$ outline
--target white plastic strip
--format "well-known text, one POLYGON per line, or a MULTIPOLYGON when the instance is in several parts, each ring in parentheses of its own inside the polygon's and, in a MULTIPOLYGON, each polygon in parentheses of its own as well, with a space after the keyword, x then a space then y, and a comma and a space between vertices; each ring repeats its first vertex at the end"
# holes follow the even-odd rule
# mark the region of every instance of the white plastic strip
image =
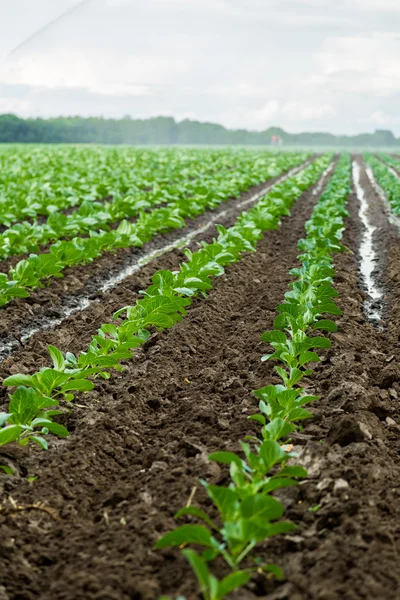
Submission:
POLYGON ((353 161, 352 168, 353 180, 357 197, 360 203, 359 216, 364 228, 361 241, 359 248, 360 260, 360 269, 363 282, 368 296, 364 305, 366 314, 369 320, 380 322, 382 319, 382 306, 383 292, 379 287, 374 275, 378 258, 375 249, 374 238, 373 238, 376 227, 371 224, 368 214, 369 206, 365 193, 360 181, 360 167, 358 163, 353 161))

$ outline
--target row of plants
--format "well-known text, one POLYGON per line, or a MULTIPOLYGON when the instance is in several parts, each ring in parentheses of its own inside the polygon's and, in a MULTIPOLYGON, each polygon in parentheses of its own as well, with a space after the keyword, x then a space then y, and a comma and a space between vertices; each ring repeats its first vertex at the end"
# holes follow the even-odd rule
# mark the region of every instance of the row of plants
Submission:
MULTIPOLYGON (((140 247, 158 234, 185 226, 185 218, 192 218, 205 212, 206 209, 214 209, 224 200, 228 200, 233 191, 232 184, 227 184, 228 191, 222 185, 222 191, 218 190, 212 193, 194 198, 173 200, 168 206, 157 208, 149 212, 142 211, 135 222, 121 221, 117 228, 109 231, 91 231, 89 237, 76 237, 70 240, 60 240, 50 246, 49 251, 39 254, 32 254, 27 258, 20 261, 6 273, 0 273, 0 306, 6 304, 16 297, 29 297, 28 290, 43 286, 42 280, 55 276, 60 277, 65 268, 88 263, 99 257, 104 253, 134 246, 140 247)), ((247 189, 250 185, 257 183, 267 175, 266 169, 260 167, 260 170, 255 169, 238 182, 235 191, 238 196, 240 190, 247 189)), ((274 173, 280 173, 285 171, 302 158, 297 155, 281 155, 274 164, 274 173)))
POLYGON ((228 265, 240 259, 243 253, 254 250, 258 240, 263 237, 263 232, 278 228, 282 216, 290 214, 290 208, 303 192, 318 180, 331 160, 332 155, 325 155, 294 176, 277 185, 250 210, 241 214, 234 225, 228 229, 218 225, 218 237, 210 244, 204 243, 197 252, 186 251, 187 261, 183 263, 178 271, 160 270, 153 275, 152 285, 143 292, 143 297, 132 306, 123 307, 114 314, 114 323, 104 324, 93 337, 87 351, 76 356, 70 352, 65 353, 53 346, 48 347, 52 364, 31 375, 23 374, 13 375, 4 380, 3 385, 17 388, 10 396, 10 401, 6 412, 0 414, 0 446, 15 441, 23 445, 33 441, 46 449, 47 443, 45 436, 49 433, 61 436, 69 435, 67 430, 53 419, 71 405, 75 393, 93 389, 95 377, 109 378, 111 369, 122 370, 121 361, 131 358, 137 348, 147 340, 154 328, 161 330, 171 327, 185 316, 187 308, 197 294, 205 295, 212 287, 212 277, 221 276, 228 265))
POLYGON ((160 195, 170 189, 172 194, 182 185, 193 179, 200 180, 203 176, 226 169, 235 169, 252 154, 254 161, 262 161, 273 155, 265 151, 202 150, 173 148, 153 150, 121 147, 17 146, 3 146, 0 150, 0 224, 7 226, 15 222, 41 215, 47 216, 55 212, 110 196, 119 199, 124 196, 145 196, 147 191, 160 195))
POLYGON ((268 385, 253 392, 259 402, 259 412, 249 417, 260 425, 260 436, 250 435, 240 442, 241 452, 221 451, 212 453, 208 459, 230 466, 225 484, 213 485, 201 480, 212 505, 209 509, 188 505, 175 513, 176 520, 185 517, 202 522, 181 525, 158 540, 155 548, 179 547, 195 573, 202 593, 205 600, 221 600, 234 590, 248 583, 253 573, 271 572, 280 580, 284 575, 277 565, 264 564, 256 547, 276 535, 292 531, 295 527, 293 523, 283 520, 284 508, 281 502, 273 495, 273 491, 298 484, 299 479, 307 477, 307 473, 302 467, 287 463, 297 455, 291 451, 291 434, 299 428, 301 422, 313 416, 305 407, 319 398, 307 393, 307 388, 301 386, 302 379, 311 375, 315 364, 320 360, 316 350, 330 348, 330 340, 320 332, 336 332, 337 326, 327 315, 340 315, 341 311, 333 300, 338 295, 333 286, 333 254, 344 249, 341 242, 345 218, 348 214, 345 207, 351 187, 351 170, 350 155, 341 156, 335 171, 305 227, 307 236, 298 242, 300 266, 289 271, 294 278, 283 302, 277 308, 278 314, 274 321, 274 329, 263 334, 261 339, 272 346, 274 352, 264 355, 261 360, 276 360, 275 372, 281 380, 280 384, 268 385), (211 572, 217 558, 216 567, 219 572, 230 571, 220 580, 211 572))
POLYGON ((382 161, 391 167, 399 172, 400 172, 400 162, 399 158, 396 158, 388 154, 381 152, 377 154, 377 155, 381 161, 382 161))
POLYGON ((110 225, 122 220, 136 217, 142 212, 151 210, 162 204, 171 207, 188 209, 214 201, 216 197, 222 200, 232 197, 237 197, 251 186, 267 180, 281 173, 283 169, 289 169, 302 163, 307 158, 305 154, 276 155, 259 163, 253 163, 251 155, 237 158, 234 174, 230 165, 215 171, 215 164, 210 164, 210 171, 202 174, 199 179, 192 176, 178 184, 154 184, 151 191, 142 191, 126 195, 119 194, 108 201, 84 201, 78 208, 67 215, 55 209, 43 223, 38 223, 36 219, 14 224, 0 234, 0 259, 28 252, 38 252, 41 246, 60 239, 67 239, 101 229, 109 231, 110 225))
MULTIPOLYGON (((374 176, 378 184, 384 191, 392 209, 393 213, 397 215, 400 214, 400 179, 388 169, 389 168, 373 155, 369 153, 365 153, 363 157, 366 163, 372 170, 374 176)), ((387 155, 382 155, 382 159, 390 165, 390 157, 387 155)))

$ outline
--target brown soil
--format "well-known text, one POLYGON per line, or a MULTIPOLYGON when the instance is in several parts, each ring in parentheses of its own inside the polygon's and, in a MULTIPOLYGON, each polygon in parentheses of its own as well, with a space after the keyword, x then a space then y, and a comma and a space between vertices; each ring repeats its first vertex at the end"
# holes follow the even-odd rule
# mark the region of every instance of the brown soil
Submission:
MULTIPOLYGON (((70 439, 52 442, 49 452, 3 449, 1 462, 16 468, 17 477, 1 476, 5 500, 0 512, 0 598, 7 600, 129 600, 154 600, 162 593, 182 594, 191 600, 197 598, 196 583, 184 559, 175 551, 154 552, 153 545, 159 535, 174 526, 173 513, 185 504, 200 476, 212 481, 223 481, 225 471, 205 460, 209 452, 218 449, 237 449, 237 441, 253 428, 247 418, 257 405, 250 390, 275 381, 272 364, 259 362, 266 347, 259 340, 261 333, 271 327, 276 308, 289 284, 289 269, 296 264, 297 244, 316 197, 308 193, 299 201, 278 232, 269 232, 255 252, 229 268, 206 300, 196 300, 185 319, 172 330, 155 334, 124 370, 83 397, 65 421, 72 432, 70 439), (38 479, 30 485, 25 478, 37 475, 38 479)), ((343 311, 339 333, 332 335, 333 344, 309 382, 309 388, 322 396, 313 409, 314 417, 295 438, 302 463, 309 468, 309 478, 300 486, 282 494, 288 516, 299 525, 294 535, 278 537, 260 549, 261 557, 284 566, 286 581, 280 585, 260 577, 236 596, 240 600, 261 597, 270 600, 352 600, 400 597, 400 531, 399 386, 400 244, 398 233, 388 224, 381 205, 363 173, 362 182, 374 204, 372 213, 378 228, 376 237, 382 259, 379 267, 386 290, 385 330, 381 331, 365 320, 362 308, 364 296, 359 284, 357 245, 360 232, 356 198, 351 196, 345 243, 354 251, 336 256, 338 300, 343 311), (307 510, 320 504, 319 510, 307 510)), ((35 346, 7 361, 7 373, 31 367, 44 359, 39 335, 35 346)), ((85 340, 83 330, 71 332, 70 349, 79 349, 85 340)), ((201 506, 206 500, 198 488, 193 502, 201 506)))

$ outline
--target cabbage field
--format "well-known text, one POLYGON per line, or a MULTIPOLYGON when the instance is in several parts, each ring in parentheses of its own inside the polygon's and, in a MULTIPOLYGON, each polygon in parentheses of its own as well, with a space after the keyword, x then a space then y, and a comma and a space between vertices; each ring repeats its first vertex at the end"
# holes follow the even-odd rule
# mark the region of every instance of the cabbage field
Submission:
POLYGON ((348 154, 232 149, 4 145, 0 150, 0 600, 223 600, 352 600, 400 597, 400 157, 382 153, 348 154))

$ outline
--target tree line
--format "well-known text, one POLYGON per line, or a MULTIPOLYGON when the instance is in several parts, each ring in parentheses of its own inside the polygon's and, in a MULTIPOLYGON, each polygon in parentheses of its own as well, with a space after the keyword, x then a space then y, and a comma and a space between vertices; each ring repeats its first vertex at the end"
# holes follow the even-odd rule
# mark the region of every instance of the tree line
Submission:
POLYGON ((366 147, 375 146, 394 146, 400 144, 400 139, 396 139, 390 130, 377 130, 371 134, 366 133, 353 136, 339 136, 322 132, 291 134, 277 127, 272 127, 260 132, 250 131, 243 129, 230 130, 221 125, 190 120, 176 121, 171 117, 157 117, 146 119, 133 119, 129 117, 118 119, 107 119, 95 117, 83 118, 78 116, 53 118, 49 119, 35 118, 22 119, 12 114, 2 114, 0 118, 0 143, 88 143, 111 144, 199 144, 270 145, 280 139, 283 145, 314 146, 366 147))

